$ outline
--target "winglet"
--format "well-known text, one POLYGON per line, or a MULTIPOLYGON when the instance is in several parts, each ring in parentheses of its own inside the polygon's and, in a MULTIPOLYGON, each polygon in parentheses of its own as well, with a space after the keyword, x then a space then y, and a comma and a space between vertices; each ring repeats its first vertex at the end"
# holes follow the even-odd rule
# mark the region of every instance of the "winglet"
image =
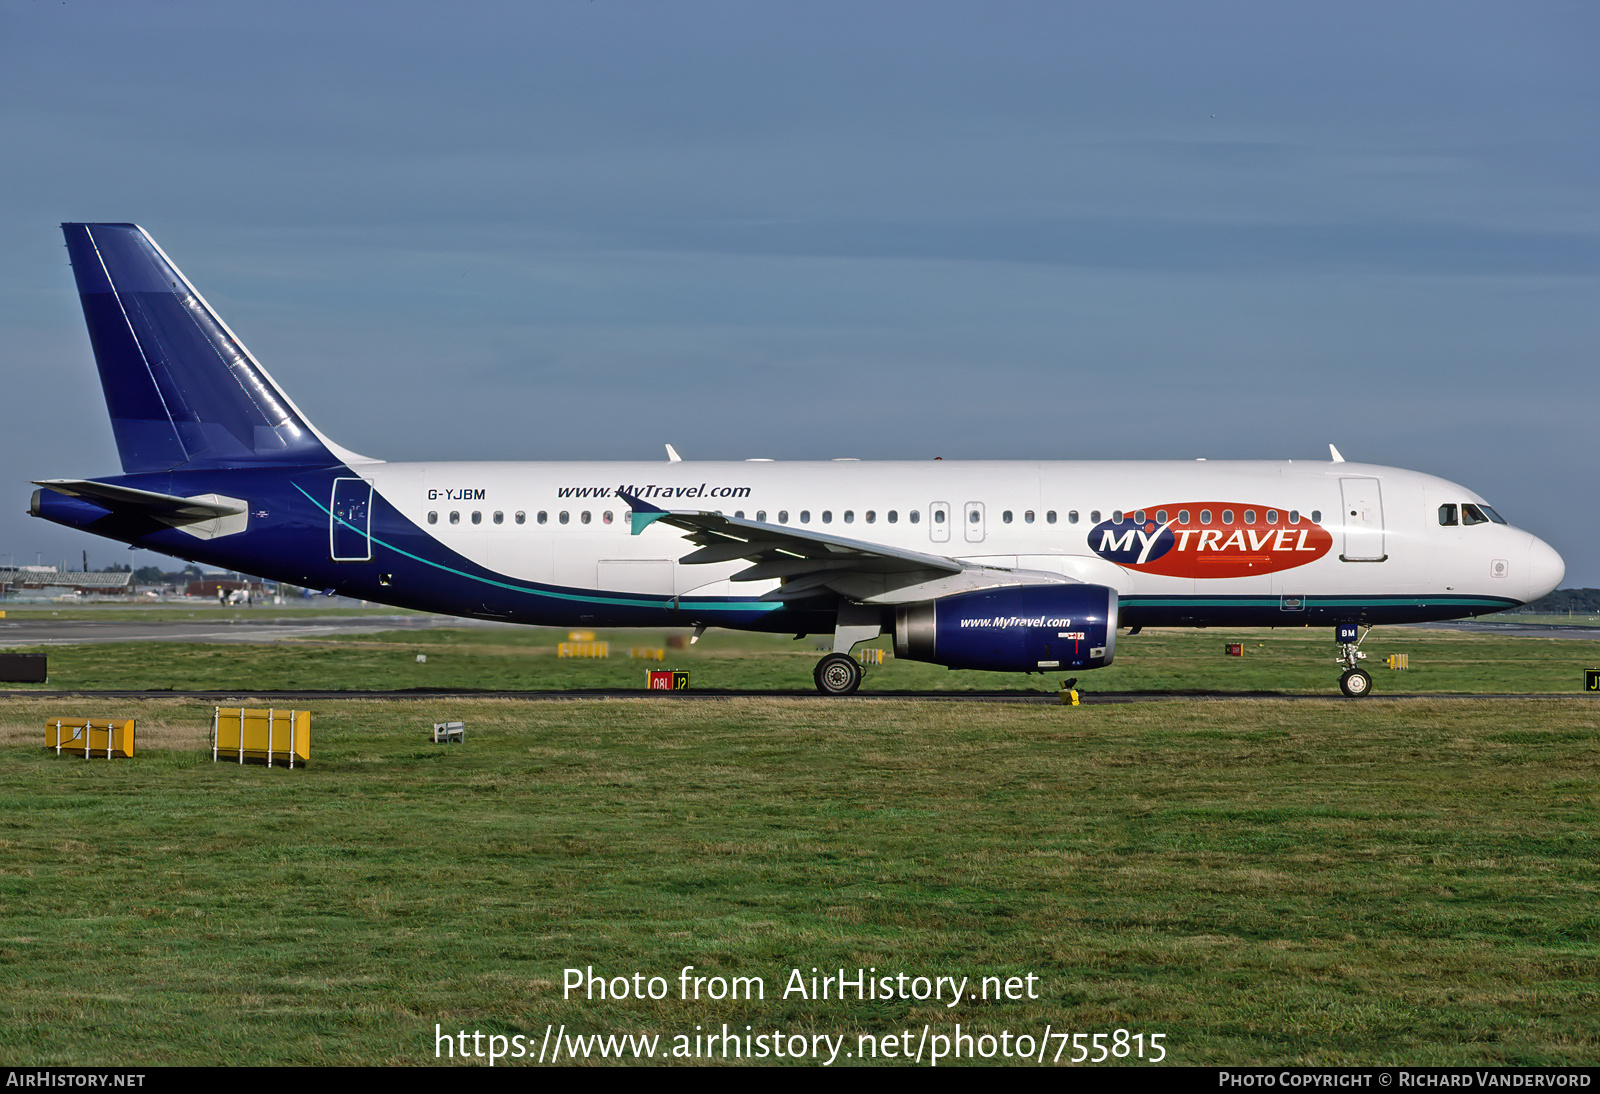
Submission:
POLYGON ((1335 463, 1340 463, 1345 462, 1345 459, 1331 442, 1329 445, 1331 460, 1335 463))
POLYGON ((619 489, 616 494, 630 506, 630 534, 637 535, 654 522, 668 515, 668 512, 645 502, 636 496, 619 489))
POLYGON ((674 463, 678 462, 682 462, 682 458, 669 442, 665 446, 669 461, 674 463))

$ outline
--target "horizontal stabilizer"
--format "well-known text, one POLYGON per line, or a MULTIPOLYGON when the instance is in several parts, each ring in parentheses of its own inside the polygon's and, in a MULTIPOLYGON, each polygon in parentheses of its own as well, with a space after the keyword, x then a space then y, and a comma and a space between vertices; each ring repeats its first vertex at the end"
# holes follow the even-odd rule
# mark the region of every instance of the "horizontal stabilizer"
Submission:
POLYGON ((66 496, 84 499, 115 513, 134 516, 143 516, 207 539, 246 530, 248 520, 248 502, 239 499, 210 494, 187 498, 91 480, 59 479, 55 480, 35 480, 34 484, 66 496))

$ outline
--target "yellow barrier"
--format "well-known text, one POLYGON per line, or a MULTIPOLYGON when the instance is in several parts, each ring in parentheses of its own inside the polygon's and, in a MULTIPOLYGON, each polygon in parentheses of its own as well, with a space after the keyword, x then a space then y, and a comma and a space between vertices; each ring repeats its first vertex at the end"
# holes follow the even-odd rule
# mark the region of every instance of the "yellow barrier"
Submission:
POLYGON ((1388 659, 1388 666, 1393 670, 1408 671, 1408 654, 1400 653, 1395 654, 1391 654, 1388 659))
POLYGON ((628 655, 634 659, 641 660, 664 661, 665 648, 631 647, 628 655))
POLYGON ((604 641, 573 641, 558 643, 558 658, 582 658, 605 659, 609 657, 609 650, 608 643, 604 641))
POLYGON ((68 720, 59 718, 45 722, 45 747, 56 751, 58 755, 67 752, 91 758, 95 756, 131 758, 134 754, 135 720, 95 722, 91 720, 68 720))
POLYGON ((221 759, 240 762, 263 761, 270 767, 276 762, 286 762, 289 768, 309 762, 310 715, 308 711, 232 708, 218 708, 214 710, 212 733, 214 762, 221 759))

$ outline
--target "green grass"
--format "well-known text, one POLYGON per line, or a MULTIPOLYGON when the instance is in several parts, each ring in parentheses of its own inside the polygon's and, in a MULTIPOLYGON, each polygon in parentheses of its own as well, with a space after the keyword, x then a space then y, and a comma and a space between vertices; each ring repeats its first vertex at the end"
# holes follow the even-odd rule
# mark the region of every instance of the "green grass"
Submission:
MULTIPOLYGON (((694 647, 669 651, 666 662, 632 660, 629 648, 664 646, 664 632, 600 632, 613 652, 609 660, 559 660, 555 648, 567 633, 544 628, 422 628, 274 644, 116 643, 48 647, 50 679, 34 688, 317 690, 477 689, 506 690, 641 689, 647 668, 687 668, 694 688, 810 693, 812 669, 820 655, 817 640, 711 631, 694 647)), ((1150 631, 1118 638, 1117 659, 1110 668, 1079 674, 1080 689, 1092 693, 1163 691, 1233 694, 1336 695, 1339 671, 1326 629, 1270 631, 1150 631), (1227 657, 1223 651, 1229 642, 1243 642, 1244 657, 1227 657)), ((1583 639, 1520 639, 1405 628, 1381 628, 1365 644, 1377 693, 1580 693, 1587 669, 1600 667, 1600 645, 1583 639), (1410 669, 1396 673, 1383 665, 1389 653, 1407 653, 1410 669)), ((891 655, 884 666, 868 669, 863 692, 974 690, 1038 693, 1056 691, 1064 674, 1032 675, 948 671, 938 666, 895 660, 891 655)))
POLYGON ((765 699, 600 701, 342 700, 313 705, 313 766, 296 772, 212 764, 200 747, 210 708, 172 698, 114 701, 0 700, 0 1053, 12 1064, 430 1064, 436 1027, 541 1040, 550 1022, 580 1033, 694 1033, 696 1026, 847 1036, 933 1033, 1162 1032, 1171 1064, 1600 1064, 1599 710, 1588 700, 1185 701, 1080 707, 765 699), (967 976, 1037 976, 1038 999, 940 1004, 781 999, 792 968, 967 976), (141 753, 131 762, 59 758, 38 747, 47 715, 138 716, 141 753), (673 988, 665 1001, 563 999, 563 969, 592 967, 602 975, 661 975, 673 988), (763 977, 764 1002, 680 1001, 676 976, 688 964, 704 975, 763 977), (465 746, 428 744, 427 725, 446 715, 469 722, 465 746))

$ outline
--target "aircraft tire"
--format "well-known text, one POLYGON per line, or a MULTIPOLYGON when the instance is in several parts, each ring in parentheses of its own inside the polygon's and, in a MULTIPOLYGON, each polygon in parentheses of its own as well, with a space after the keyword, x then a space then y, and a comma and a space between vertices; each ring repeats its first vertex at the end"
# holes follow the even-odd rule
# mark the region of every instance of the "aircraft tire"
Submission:
POLYGON ((851 657, 845 654, 833 653, 821 659, 814 670, 814 679, 818 690, 822 695, 840 696, 853 694, 859 687, 863 674, 861 666, 851 657))
POLYGON ((1340 689, 1346 697, 1359 698, 1370 695, 1372 687, 1372 678, 1364 669, 1350 669, 1342 675, 1340 682, 1340 689))

